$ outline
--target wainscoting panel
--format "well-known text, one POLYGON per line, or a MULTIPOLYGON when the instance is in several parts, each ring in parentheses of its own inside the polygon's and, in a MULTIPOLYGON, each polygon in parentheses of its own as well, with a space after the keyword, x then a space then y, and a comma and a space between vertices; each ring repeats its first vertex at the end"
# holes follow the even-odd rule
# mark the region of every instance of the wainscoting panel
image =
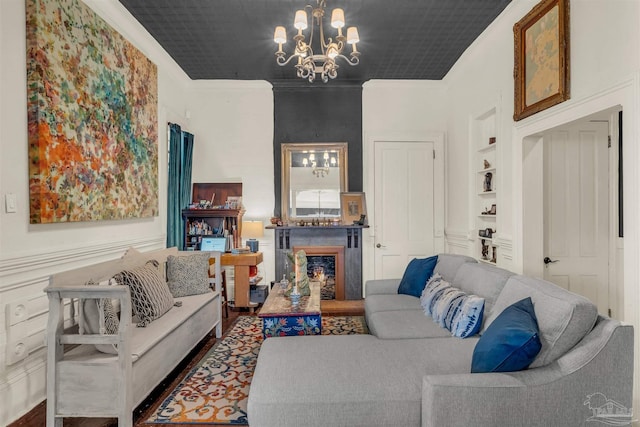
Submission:
POLYGON ((445 252, 449 253, 465 255, 471 255, 471 243, 468 237, 468 232, 461 230, 457 230, 445 229, 445 241, 446 243, 445 252))
POLYGON ((513 271, 513 240, 511 236, 502 235, 498 235, 498 237, 494 238, 494 241, 498 247, 498 266, 505 269, 513 271))

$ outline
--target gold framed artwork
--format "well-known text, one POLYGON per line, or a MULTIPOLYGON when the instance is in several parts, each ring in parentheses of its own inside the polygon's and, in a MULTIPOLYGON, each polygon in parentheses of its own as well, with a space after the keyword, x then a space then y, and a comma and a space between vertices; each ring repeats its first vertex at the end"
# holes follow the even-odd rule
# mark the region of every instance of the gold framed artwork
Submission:
POLYGON ((359 223, 359 225, 366 225, 367 221, 366 216, 367 215, 365 193, 363 192, 340 192, 341 217, 342 223, 350 225, 355 223, 359 223))
POLYGON ((514 35, 514 122, 522 119, 560 103, 570 98, 569 31, 569 0, 543 0, 513 27, 514 35))

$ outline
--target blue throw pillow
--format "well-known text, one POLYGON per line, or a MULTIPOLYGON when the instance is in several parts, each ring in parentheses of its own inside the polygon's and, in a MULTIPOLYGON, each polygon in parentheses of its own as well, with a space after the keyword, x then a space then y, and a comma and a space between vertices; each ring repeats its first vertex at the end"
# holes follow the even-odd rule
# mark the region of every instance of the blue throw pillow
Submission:
POLYGON ((539 337, 539 329, 532 302, 530 297, 515 303, 508 307, 492 322, 478 341, 473 352, 471 373, 494 372, 511 372, 526 369, 533 361, 541 349, 541 343, 539 337))
POLYGON ((420 297, 428 279, 432 276, 438 257, 433 255, 432 257, 421 259, 414 258, 407 266, 398 288, 398 294, 405 294, 420 297))

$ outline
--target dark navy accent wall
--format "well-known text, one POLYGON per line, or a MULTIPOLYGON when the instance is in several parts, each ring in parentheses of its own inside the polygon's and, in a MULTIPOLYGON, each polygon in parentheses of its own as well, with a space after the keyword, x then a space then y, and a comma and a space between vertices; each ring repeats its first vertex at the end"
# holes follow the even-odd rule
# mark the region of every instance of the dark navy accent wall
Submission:
POLYGON ((301 82, 273 82, 274 100, 274 136, 273 147, 275 204, 274 215, 281 217, 281 143, 291 143, 348 142, 348 191, 362 191, 362 82, 346 83, 332 81, 326 84, 319 82, 312 84, 301 82))

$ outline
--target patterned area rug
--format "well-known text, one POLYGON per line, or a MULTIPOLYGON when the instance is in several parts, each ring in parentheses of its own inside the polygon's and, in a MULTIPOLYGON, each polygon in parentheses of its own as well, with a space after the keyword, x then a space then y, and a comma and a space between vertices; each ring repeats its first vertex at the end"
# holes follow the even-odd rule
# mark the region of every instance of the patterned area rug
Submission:
MULTIPOLYGON (((239 424, 247 424, 247 403, 249 388, 262 340, 261 319, 255 316, 240 316, 229 331, 203 358, 161 404, 155 412, 146 422, 152 424, 193 424, 202 423, 228 425, 239 424)), ((328 316, 322 318, 322 335, 331 335, 364 334, 368 332, 363 316, 328 316)))

